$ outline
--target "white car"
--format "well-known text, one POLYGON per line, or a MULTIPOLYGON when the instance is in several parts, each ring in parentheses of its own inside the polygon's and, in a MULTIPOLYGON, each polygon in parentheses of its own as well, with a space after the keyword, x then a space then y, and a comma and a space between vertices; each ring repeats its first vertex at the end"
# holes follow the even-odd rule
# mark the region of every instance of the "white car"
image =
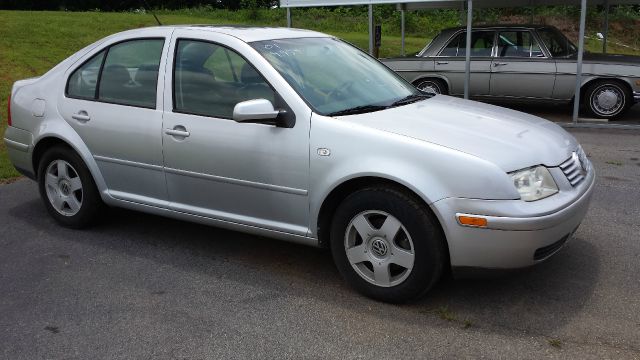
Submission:
POLYGON ((77 52, 41 77, 16 82, 11 92, 9 126, 4 136, 10 158, 17 169, 37 182, 47 211, 64 226, 84 227, 100 216, 103 205, 122 207, 331 249, 338 269, 349 283, 364 294, 380 300, 397 302, 413 299, 428 291, 447 268, 512 268, 533 265, 551 256, 571 237, 586 213, 596 177, 581 147, 572 136, 553 123, 515 111, 441 95, 425 95, 366 53, 332 36, 306 30, 207 26, 169 26, 132 30, 107 37, 77 52))

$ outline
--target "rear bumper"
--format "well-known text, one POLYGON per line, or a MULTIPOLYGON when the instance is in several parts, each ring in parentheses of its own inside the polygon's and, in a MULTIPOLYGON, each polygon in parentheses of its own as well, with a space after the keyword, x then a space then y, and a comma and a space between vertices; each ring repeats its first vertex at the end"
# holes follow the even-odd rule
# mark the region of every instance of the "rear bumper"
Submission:
POLYGON ((576 188, 571 201, 560 208, 545 214, 526 216, 527 208, 532 203, 525 203, 519 200, 510 200, 523 211, 514 216, 505 216, 501 214, 494 216, 485 216, 477 210, 484 208, 488 213, 494 213, 497 206, 503 206, 505 201, 446 199, 434 203, 441 219, 449 247, 451 267, 458 268, 512 269, 530 266, 545 260, 561 249, 566 242, 571 238, 587 213, 595 182, 594 172, 592 170, 587 179, 576 188), (456 215, 462 213, 481 215, 487 219, 487 228, 482 228, 463 226, 456 222, 456 215), (459 211, 473 207, 474 211, 459 211), (464 206, 466 202, 474 202, 468 207, 464 206))
POLYGON ((32 162, 33 142, 33 137, 30 132, 10 126, 8 126, 5 133, 4 142, 7 148, 8 157, 14 166, 19 172, 28 177, 33 179, 35 175, 32 162))
POLYGON ((633 98, 635 103, 640 102, 640 91, 637 91, 633 92, 633 98))

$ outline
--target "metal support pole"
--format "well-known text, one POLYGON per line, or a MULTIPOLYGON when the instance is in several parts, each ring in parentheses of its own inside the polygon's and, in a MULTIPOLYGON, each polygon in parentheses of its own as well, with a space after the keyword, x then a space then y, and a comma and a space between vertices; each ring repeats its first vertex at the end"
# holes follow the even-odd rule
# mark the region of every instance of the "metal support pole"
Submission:
POLYGON ((373 9, 373 5, 369 4, 371 5, 368 5, 368 18, 369 24, 368 28, 369 32, 369 54, 373 56, 374 54, 374 28, 373 9))
POLYGON ((466 39, 465 62, 465 68, 464 91, 464 98, 469 100, 470 78, 470 62, 471 58, 470 54, 471 50, 472 28, 473 14, 473 5, 472 0, 467 0, 467 28, 466 39))
POLYGON ((603 34, 603 53, 607 54, 607 43, 608 37, 609 23, 609 19, 610 5, 608 0, 605 0, 605 5, 604 3, 605 11, 605 16, 603 34))
POLYGON ((574 95, 574 103, 573 116, 572 120, 575 125, 577 122, 580 104, 580 91, 581 87, 582 67, 583 63, 584 41, 585 29, 587 6, 587 0, 581 0, 581 5, 580 24, 578 44, 578 55, 576 71, 576 83, 574 95))
POLYGON ((291 28, 292 24, 291 17, 291 11, 289 7, 288 6, 286 10, 287 22, 287 27, 290 28, 291 28))
POLYGON ((405 56, 405 11, 403 8, 401 11, 401 55, 404 56, 405 56))
POLYGON ((530 0, 530 24, 534 24, 535 22, 535 4, 534 0, 530 0))

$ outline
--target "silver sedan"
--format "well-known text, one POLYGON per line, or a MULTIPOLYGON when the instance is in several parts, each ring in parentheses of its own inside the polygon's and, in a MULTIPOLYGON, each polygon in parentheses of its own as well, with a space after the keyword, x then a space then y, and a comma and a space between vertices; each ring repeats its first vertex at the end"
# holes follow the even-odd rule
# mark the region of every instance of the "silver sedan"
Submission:
POLYGON ((62 225, 80 229, 99 219, 106 204, 330 249, 340 273, 357 290, 378 300, 396 302, 411 300, 427 292, 448 268, 516 268, 537 264, 554 254, 569 240, 586 214, 596 175, 576 139, 555 124, 520 112, 446 96, 424 95, 378 61, 345 42, 324 34, 304 30, 197 26, 174 26, 139 29, 112 35, 82 49, 40 77, 18 81, 13 86, 9 103, 9 124, 4 139, 11 161, 20 172, 37 181, 46 210, 62 225))
MULTIPOLYGON (((496 101, 545 102, 564 104, 572 102, 575 94, 575 80, 577 56, 576 47, 556 28, 548 26, 533 26, 512 25, 508 26, 484 26, 473 28, 471 40, 471 73, 470 94, 473 99, 496 101)), ((622 114, 640 100, 640 57, 631 56, 585 53, 581 91, 581 102, 589 115, 600 118, 614 118, 622 114)), ((451 28, 443 31, 415 56, 409 57, 382 59, 384 63, 421 90, 433 93, 461 96, 464 90, 466 39, 466 30, 462 28, 451 28)))

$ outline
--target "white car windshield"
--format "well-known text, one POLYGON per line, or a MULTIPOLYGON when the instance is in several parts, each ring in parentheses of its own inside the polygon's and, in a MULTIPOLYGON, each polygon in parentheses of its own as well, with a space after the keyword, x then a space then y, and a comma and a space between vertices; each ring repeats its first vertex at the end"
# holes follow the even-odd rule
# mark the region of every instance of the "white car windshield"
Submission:
POLYGON ((250 44, 266 58, 308 104, 318 113, 324 115, 345 115, 375 111, 420 100, 427 97, 388 68, 372 57, 349 44, 334 38, 295 38, 255 42, 250 44))

